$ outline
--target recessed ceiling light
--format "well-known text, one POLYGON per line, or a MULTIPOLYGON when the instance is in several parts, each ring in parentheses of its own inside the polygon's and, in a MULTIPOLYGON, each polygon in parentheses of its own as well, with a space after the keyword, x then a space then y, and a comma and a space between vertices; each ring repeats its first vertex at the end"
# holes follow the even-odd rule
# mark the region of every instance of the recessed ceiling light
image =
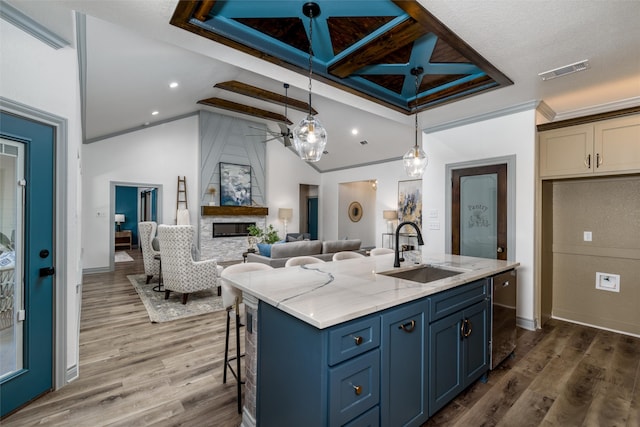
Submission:
POLYGON ((577 72, 586 70, 591 67, 587 59, 580 61, 567 65, 543 72, 538 74, 541 78, 544 81, 552 79, 577 72))
POLYGON ((169 85, 170 88, 175 88, 179 86, 180 85, 176 82, 171 82, 169 85))
POLYGON ((159 114, 159 111, 154 111, 150 114, 154 115, 154 116, 159 114))
POLYGON ((353 135, 357 135, 359 132, 357 128, 353 128, 351 131, 351 132, 353 135))

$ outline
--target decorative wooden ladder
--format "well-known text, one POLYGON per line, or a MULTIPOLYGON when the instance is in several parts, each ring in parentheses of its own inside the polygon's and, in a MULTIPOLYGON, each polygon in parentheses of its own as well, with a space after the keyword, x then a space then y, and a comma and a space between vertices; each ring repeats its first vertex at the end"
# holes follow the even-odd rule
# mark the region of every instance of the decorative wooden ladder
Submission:
MULTIPOLYGON (((176 215, 179 215, 180 209, 188 210, 187 192, 186 181, 186 176, 182 177, 178 176, 177 185, 176 211, 176 215)), ((178 219, 176 216, 176 223, 178 223, 178 219)))

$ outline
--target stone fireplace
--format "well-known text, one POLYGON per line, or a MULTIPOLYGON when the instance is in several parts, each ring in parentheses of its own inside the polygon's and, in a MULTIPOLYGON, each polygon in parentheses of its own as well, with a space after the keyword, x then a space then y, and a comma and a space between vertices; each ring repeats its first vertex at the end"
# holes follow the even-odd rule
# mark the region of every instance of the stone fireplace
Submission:
POLYGON ((200 229, 200 249, 202 259, 215 259, 219 261, 225 261, 242 260, 242 255, 249 248, 246 229, 250 223, 265 229, 268 208, 264 207, 235 206, 202 206, 200 229))

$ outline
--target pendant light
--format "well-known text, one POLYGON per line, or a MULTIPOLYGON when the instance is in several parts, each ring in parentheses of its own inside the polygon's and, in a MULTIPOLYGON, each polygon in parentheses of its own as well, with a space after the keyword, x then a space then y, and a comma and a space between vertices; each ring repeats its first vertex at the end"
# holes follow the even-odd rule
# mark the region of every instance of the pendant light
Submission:
POLYGON ((416 81, 415 86, 416 95, 415 100, 415 106, 416 110, 415 115, 415 144, 403 157, 403 163, 405 171, 409 177, 416 178, 421 178, 428 163, 428 159, 425 152, 420 147, 418 144, 418 121, 417 102, 419 87, 419 77, 423 71, 423 67, 417 67, 412 69, 411 70, 411 74, 415 76, 416 81))
POLYGON ((311 101, 312 85, 312 56, 313 58, 312 37, 313 17, 320 15, 320 8, 317 3, 309 2, 303 5, 303 14, 309 18, 309 112, 306 118, 301 121, 294 129, 293 133, 294 139, 294 146, 301 159, 310 162, 315 162, 319 161, 324 151, 327 141, 327 132, 320 122, 312 115, 311 101))

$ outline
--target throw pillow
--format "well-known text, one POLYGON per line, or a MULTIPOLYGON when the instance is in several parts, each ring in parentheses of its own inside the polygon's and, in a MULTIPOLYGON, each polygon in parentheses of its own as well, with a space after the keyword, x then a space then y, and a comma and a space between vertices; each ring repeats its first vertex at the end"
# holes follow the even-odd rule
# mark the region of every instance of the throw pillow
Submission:
POLYGON ((259 243, 257 244, 260 255, 267 257, 271 257, 271 249, 272 245, 270 244, 263 243, 259 243))
POLYGON ((298 235, 300 236, 295 237, 291 235, 287 235, 286 240, 286 242, 293 242, 300 241, 304 241, 304 235, 302 234, 298 235))

